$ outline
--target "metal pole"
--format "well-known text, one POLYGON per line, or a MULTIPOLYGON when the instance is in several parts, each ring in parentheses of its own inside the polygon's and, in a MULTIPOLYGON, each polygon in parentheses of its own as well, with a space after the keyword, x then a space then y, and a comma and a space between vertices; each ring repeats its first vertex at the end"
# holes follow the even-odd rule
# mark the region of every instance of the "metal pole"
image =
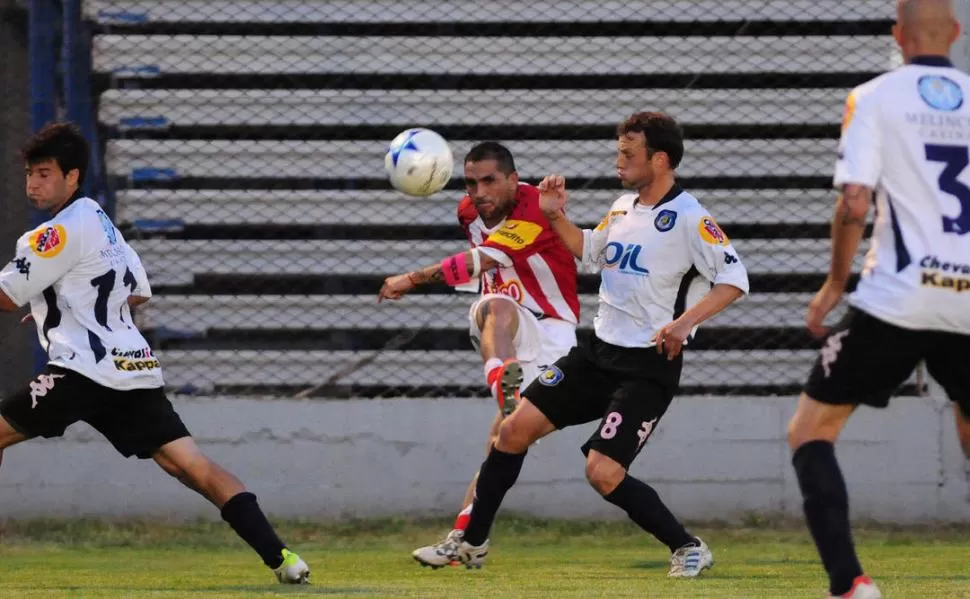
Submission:
MULTIPOLYGON (((56 56, 56 9, 55 0, 30 0, 28 7, 28 51, 31 130, 35 132, 57 119, 56 56)), ((40 346, 38 338, 34 335, 33 348, 35 374, 43 370, 49 358, 40 346)), ((50 217, 46 213, 32 209, 30 216, 31 226, 38 226, 50 217)))

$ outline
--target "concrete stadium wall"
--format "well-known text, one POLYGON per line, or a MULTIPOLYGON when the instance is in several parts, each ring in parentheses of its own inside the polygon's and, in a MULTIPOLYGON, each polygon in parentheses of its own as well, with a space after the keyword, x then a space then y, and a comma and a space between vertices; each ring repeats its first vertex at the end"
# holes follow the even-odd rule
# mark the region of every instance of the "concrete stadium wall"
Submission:
MULTIPOLYGON (((387 515, 450 515, 458 506, 467 482, 483 458, 483 435, 493 411, 490 401, 469 399, 338 401, 309 401, 230 399, 178 399, 175 404, 206 452, 237 474, 259 495, 265 508, 273 515, 322 519, 387 515)), ((652 483, 683 518, 737 520, 749 514, 800 516, 800 501, 783 433, 795 399, 686 397, 677 399, 632 470, 652 483)), ((837 450, 851 491, 853 517, 902 522, 970 520, 970 470, 959 449, 950 406, 940 398, 898 399, 888 411, 862 409, 854 418, 837 450)), ((100 436, 85 425, 75 425, 62 440, 35 440, 7 450, 0 478, 0 513, 5 517, 102 515, 119 516, 149 515, 179 519, 219 517, 214 509, 149 463, 120 459, 100 436)), ((585 481, 580 446, 595 424, 554 434, 531 451, 518 485, 507 495, 507 510, 554 517, 621 518, 622 512, 601 500, 585 481)))

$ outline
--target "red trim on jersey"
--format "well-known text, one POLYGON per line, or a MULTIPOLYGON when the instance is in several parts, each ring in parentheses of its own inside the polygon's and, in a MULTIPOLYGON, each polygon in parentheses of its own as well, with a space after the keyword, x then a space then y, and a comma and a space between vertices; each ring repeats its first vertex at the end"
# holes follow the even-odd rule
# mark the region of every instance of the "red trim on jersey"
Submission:
POLYGON ((533 270, 526 264, 526 268, 515 268, 521 281, 527 292, 541 309, 543 314, 562 319, 566 315, 560 315, 550 302, 543 291, 533 270))
POLYGON ((578 323, 580 306, 577 294, 577 272, 575 260, 548 222, 538 205, 539 191, 533 186, 520 183, 516 196, 516 203, 503 224, 491 233, 487 233, 472 200, 466 195, 458 206, 458 217, 472 245, 476 245, 474 232, 483 235, 481 246, 500 251, 511 260, 512 267, 498 267, 493 272, 493 285, 483 288, 483 292, 498 292, 502 286, 517 285, 523 296, 515 298, 522 306, 550 317, 578 323), (541 286, 537 274, 528 260, 533 255, 538 255, 552 274, 552 278, 543 278, 547 289, 541 286), (562 308, 568 307, 571 314, 558 312, 553 301, 562 308), (495 239, 489 240, 489 236, 502 229, 495 239), (560 296, 553 295, 551 300, 547 292, 560 296))

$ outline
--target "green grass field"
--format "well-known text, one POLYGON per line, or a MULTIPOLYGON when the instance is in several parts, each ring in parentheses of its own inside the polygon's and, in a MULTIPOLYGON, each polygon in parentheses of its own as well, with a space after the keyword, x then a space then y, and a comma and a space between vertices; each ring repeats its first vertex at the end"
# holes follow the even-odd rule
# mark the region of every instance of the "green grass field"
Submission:
MULTIPOLYGON (((485 568, 477 571, 454 567, 434 571, 419 567, 408 555, 413 547, 438 539, 449 522, 363 521, 318 525, 292 522, 280 526, 281 534, 313 567, 312 587, 280 587, 250 550, 219 522, 172 526, 142 522, 115 523, 84 521, 4 522, 0 528, 0 597, 197 597, 214 598, 303 596, 358 597, 749 597, 824 597, 825 583, 809 538, 798 524, 774 525, 762 522, 747 527, 713 526, 694 528, 712 546, 717 564, 702 580, 666 580, 667 550, 627 523, 552 522, 501 517, 493 536, 492 552, 485 568)), ((887 597, 970 597, 970 532, 967 528, 927 530, 868 529, 856 534, 861 556, 887 597)))

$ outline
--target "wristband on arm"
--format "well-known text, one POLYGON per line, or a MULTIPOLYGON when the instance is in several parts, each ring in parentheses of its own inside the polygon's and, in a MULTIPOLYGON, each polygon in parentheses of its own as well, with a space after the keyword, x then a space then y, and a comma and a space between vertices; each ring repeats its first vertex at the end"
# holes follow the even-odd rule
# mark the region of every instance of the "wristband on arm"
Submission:
POLYGON ((473 273, 468 272, 466 257, 464 251, 442 260, 441 265, 443 276, 445 281, 448 285, 455 286, 469 282, 473 277, 477 277, 480 273, 481 269, 481 258, 477 250, 471 249, 473 273))

